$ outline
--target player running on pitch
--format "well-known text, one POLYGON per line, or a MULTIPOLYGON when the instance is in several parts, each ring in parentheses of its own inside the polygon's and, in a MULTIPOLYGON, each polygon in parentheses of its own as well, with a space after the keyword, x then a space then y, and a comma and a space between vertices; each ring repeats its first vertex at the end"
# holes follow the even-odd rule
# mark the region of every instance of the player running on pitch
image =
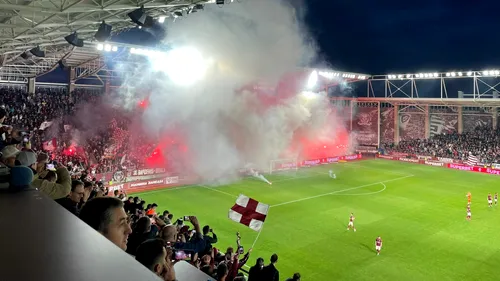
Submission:
POLYGON ((491 193, 488 193, 488 198, 487 196, 488 203, 488 207, 492 207, 493 200, 492 202, 492 197, 491 193))
POLYGON ((352 228, 355 233, 356 231, 356 227, 355 229, 354 224, 355 217, 352 212, 349 219, 349 221, 348 225, 347 230, 350 230, 352 228))
POLYGON ((471 219, 471 208, 469 203, 467 206, 467 214, 466 218, 469 222, 471 219))
POLYGON ((471 194, 469 191, 466 196, 468 200, 468 203, 470 206, 471 202, 471 194))
POLYGON ((497 191, 494 195, 494 201, 496 207, 498 204, 498 193, 497 191))
POLYGON ((336 179, 336 174, 331 170, 329 170, 329 176, 334 179, 336 179))
POLYGON ((378 256, 379 254, 380 256, 380 252, 382 247, 382 240, 380 236, 378 236, 375 241, 375 248, 378 256))

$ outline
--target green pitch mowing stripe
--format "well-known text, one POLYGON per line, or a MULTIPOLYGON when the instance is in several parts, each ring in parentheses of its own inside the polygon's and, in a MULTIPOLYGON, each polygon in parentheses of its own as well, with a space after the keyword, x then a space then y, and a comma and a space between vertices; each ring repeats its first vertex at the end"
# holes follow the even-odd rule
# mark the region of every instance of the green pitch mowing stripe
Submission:
POLYGON ((284 279, 299 271, 305 280, 374 280, 378 281, 399 280, 497 280, 497 268, 500 263, 500 241, 497 237, 500 230, 498 207, 487 208, 486 195, 498 191, 499 177, 387 160, 368 160, 358 162, 335 164, 305 169, 290 173, 267 175, 272 185, 250 178, 225 186, 194 186, 152 191, 138 194, 149 203, 157 202, 161 210, 168 210, 174 213, 176 218, 186 215, 197 215, 202 223, 210 224, 219 237, 218 247, 225 251, 228 246, 236 246, 235 231, 241 231, 243 244, 247 250, 259 236, 248 265, 253 265, 257 257, 263 257, 267 262, 272 252, 279 255, 278 268, 284 279), (272 206, 261 234, 229 220, 226 215, 238 194, 244 194, 272 206), (466 194, 469 190, 472 194, 472 221, 466 221, 466 194), (374 241, 379 234, 384 240, 381 256, 375 256, 374 241), (357 232, 346 231, 350 212, 355 214, 357 232), (331 179, 327 174, 331 168, 337 175, 337 180, 331 179))

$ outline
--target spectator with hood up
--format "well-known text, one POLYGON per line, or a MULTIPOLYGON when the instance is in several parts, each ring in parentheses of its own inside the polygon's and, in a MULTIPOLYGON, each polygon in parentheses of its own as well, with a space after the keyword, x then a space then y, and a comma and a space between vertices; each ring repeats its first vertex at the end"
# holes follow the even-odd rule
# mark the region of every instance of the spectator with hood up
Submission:
POLYGON ((260 257, 257 260, 255 265, 250 268, 248 277, 248 281, 257 281, 262 279, 262 274, 264 266, 264 259, 260 257))
MULTIPOLYGON (((68 171, 66 167, 59 165, 56 170, 57 178, 55 182, 50 179, 46 179, 49 175, 50 170, 43 169, 38 176, 38 178, 35 178, 32 184, 33 186, 43 193, 47 195, 54 200, 64 198, 70 194, 72 186, 71 185, 71 178, 68 171)), ((32 156, 35 157, 31 161, 36 161, 36 156, 32 156)), ((18 156, 24 153, 29 153, 22 151, 18 156)))

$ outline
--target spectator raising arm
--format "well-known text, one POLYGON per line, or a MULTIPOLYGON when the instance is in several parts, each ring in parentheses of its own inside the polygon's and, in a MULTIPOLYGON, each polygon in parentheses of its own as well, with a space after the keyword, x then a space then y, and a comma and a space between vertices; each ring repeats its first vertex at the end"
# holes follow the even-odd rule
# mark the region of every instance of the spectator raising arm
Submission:
POLYGON ((57 175, 57 179, 56 182, 44 179, 44 175, 49 171, 43 171, 39 178, 35 179, 32 184, 35 187, 41 192, 47 195, 53 199, 59 199, 68 196, 71 190, 71 178, 68 171, 66 167, 60 165, 56 171, 57 175))

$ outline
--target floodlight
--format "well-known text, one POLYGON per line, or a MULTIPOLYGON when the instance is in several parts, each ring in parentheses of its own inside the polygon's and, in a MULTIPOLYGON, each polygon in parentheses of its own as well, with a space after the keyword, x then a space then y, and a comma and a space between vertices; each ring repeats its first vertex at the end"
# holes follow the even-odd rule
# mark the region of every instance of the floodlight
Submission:
POLYGON ((446 76, 449 77, 451 76, 451 73, 447 72, 449 73, 446 73, 446 76))
POLYGON ((433 75, 434 77, 438 77, 440 75, 438 73, 434 73, 433 75))
POLYGON ((158 22, 160 23, 164 23, 166 17, 164 16, 162 16, 158 18, 158 22))
POLYGON ((303 93, 302 91, 302 96, 306 98, 308 100, 310 100, 316 98, 318 95, 316 93, 308 91, 304 91, 303 93))
POLYGON ((111 51, 112 48, 111 45, 107 44, 104 45, 104 50, 107 52, 111 51))
POLYGON ((318 81, 318 75, 317 71, 313 71, 310 75, 307 84, 307 88, 309 89, 313 89, 316 85, 318 81))
POLYGON ((101 41, 101 42, 105 41, 111 36, 112 26, 108 24, 105 23, 105 21, 101 21, 103 22, 101 23, 98 30, 94 36, 95 37, 97 41, 101 41))
POLYGON ((452 77, 455 77, 456 75, 455 71, 454 73, 453 71, 451 74, 452 77))
POLYGON ((458 76, 463 76, 462 72, 458 72, 458 76))
POLYGON ((407 78, 411 78, 411 74, 407 74, 406 77, 407 78))
POLYGON ((150 57, 154 71, 161 71, 167 74, 167 75, 173 83, 183 86, 188 86, 193 84, 202 79, 204 76, 208 67, 208 61, 204 59, 201 53, 197 49, 190 47, 180 47, 172 50, 166 53, 160 52, 143 52, 150 57))
POLYGON ((63 38, 69 43, 69 44, 78 47, 83 47, 84 45, 84 44, 83 40, 78 38, 78 36, 76 32, 73 33, 63 38))
POLYGON ((468 76, 472 76, 473 75, 472 71, 468 71, 467 74, 468 76))
POLYGON ((140 27, 151 27, 153 24, 153 18, 147 15, 144 10, 143 4, 140 8, 133 11, 127 14, 131 20, 135 23, 140 27))
POLYGON ((104 45, 103 44, 99 44, 96 46, 97 50, 102 51, 104 49, 104 45))
POLYGON ((30 50, 30 53, 35 56, 38 57, 45 57, 45 52, 42 50, 41 50, 39 46, 36 47, 30 50))

